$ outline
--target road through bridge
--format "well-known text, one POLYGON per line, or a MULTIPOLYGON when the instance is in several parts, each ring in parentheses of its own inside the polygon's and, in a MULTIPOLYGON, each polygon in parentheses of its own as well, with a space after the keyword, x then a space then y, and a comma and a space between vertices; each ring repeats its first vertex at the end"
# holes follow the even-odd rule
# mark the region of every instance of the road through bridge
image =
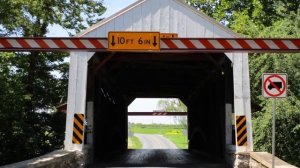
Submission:
POLYGON ((171 141, 161 135, 157 134, 136 134, 135 132, 134 136, 136 136, 140 141, 142 145, 142 149, 177 149, 176 145, 171 141))

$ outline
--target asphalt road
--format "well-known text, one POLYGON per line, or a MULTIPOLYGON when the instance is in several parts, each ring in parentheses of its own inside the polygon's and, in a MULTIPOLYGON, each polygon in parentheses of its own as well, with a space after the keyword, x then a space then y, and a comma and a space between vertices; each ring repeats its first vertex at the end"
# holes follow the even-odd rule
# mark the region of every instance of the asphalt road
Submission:
POLYGON ((115 168, 120 167, 126 168, 133 167, 162 167, 167 168, 165 167, 180 168, 224 168, 227 166, 223 162, 212 160, 203 156, 192 153, 186 150, 176 149, 141 149, 137 150, 128 150, 122 153, 116 153, 112 154, 108 158, 100 160, 100 158, 95 158, 95 164, 89 167, 92 168, 102 168, 107 167, 111 168, 111 167, 115 168))
POLYGON ((161 135, 157 134, 134 134, 134 136, 138 137, 141 142, 143 146, 142 150, 143 149, 177 149, 176 145, 172 142, 166 138, 161 135))
POLYGON ((133 134, 138 137, 143 145, 143 149, 134 150, 132 149, 118 153, 119 152, 111 153, 112 154, 107 153, 105 157, 101 158, 95 158, 95 164, 89 167, 91 168, 106 167, 161 167, 186 168, 222 168, 226 167, 222 161, 218 161, 196 153, 193 153, 187 150, 177 149, 174 143, 169 140, 161 135, 155 134, 133 134))

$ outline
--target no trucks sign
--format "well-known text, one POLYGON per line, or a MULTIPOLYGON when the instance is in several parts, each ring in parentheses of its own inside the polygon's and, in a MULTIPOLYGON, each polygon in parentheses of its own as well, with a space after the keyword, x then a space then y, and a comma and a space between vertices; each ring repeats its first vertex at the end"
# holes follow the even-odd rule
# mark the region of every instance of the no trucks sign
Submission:
POLYGON ((264 97, 269 98, 283 98, 287 96, 287 74, 271 73, 265 73, 263 74, 262 83, 262 92, 264 97))

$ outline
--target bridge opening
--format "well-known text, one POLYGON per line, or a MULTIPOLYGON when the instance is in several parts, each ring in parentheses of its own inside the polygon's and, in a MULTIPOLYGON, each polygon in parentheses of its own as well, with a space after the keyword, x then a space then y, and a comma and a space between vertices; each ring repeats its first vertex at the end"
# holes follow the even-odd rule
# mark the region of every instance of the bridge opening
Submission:
POLYGON ((164 150, 158 152, 166 157, 174 154, 174 158, 183 157, 183 161, 177 164, 184 166, 188 165, 193 162, 189 158, 195 158, 194 155, 199 156, 202 160, 197 157, 196 162, 207 163, 204 161, 214 162, 225 161, 226 147, 228 144, 228 138, 226 125, 228 109, 228 103, 231 113, 234 104, 233 99, 233 73, 231 62, 225 54, 215 53, 199 53, 190 51, 188 52, 104 52, 97 53, 89 60, 88 69, 87 98, 87 102, 93 102, 92 109, 87 105, 87 118, 92 117, 93 120, 92 133, 88 134, 86 142, 91 144, 93 152, 95 158, 95 162, 112 160, 111 158, 117 156, 116 153, 122 155, 121 159, 113 162, 117 164, 108 164, 111 166, 123 166, 129 164, 123 160, 133 159, 130 163, 131 166, 140 166, 146 163, 153 166, 170 165, 175 162, 149 162, 153 154, 157 156, 157 151, 140 151, 141 157, 135 157, 137 153, 128 149, 128 105, 137 98, 155 98, 174 97, 179 98, 187 105, 188 111, 188 129, 187 133, 188 141, 188 150, 184 151, 180 150, 176 152, 164 150))
POLYGON ((128 149, 187 149, 188 144, 187 135, 187 108, 183 102, 176 98, 159 98, 161 99, 153 98, 136 98, 128 107, 128 149))

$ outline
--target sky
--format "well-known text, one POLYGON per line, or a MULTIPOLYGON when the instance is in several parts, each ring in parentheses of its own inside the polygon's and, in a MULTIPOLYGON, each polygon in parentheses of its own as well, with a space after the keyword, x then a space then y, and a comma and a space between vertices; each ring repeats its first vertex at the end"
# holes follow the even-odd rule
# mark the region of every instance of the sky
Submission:
POLYGON ((131 4, 137 1, 138 0, 104 0, 104 5, 107 9, 106 13, 102 16, 107 17, 117 12, 131 4))
MULTIPOLYGON (((128 107, 128 112, 152 112, 155 110, 160 110, 156 108, 158 101, 162 99, 152 98, 136 98, 128 107)), ((174 122, 174 117, 172 116, 129 116, 128 119, 129 122, 140 123, 150 124, 154 123, 173 124, 174 122)))
MULTIPOLYGON (((106 11, 102 17, 106 18, 123 9, 124 8, 125 8, 131 4, 137 1, 138 0, 104 0, 103 2, 104 6, 108 9, 106 11)), ((49 27, 49 31, 51 31, 46 35, 49 37, 67 37, 69 36, 66 30, 62 29, 61 27, 57 25, 54 25, 49 27)))
MULTIPOLYGON (((130 106, 129 104, 128 111, 131 112, 152 112, 155 110, 157 110, 156 107, 157 104, 160 99, 136 99, 130 106)), ((128 119, 129 122, 140 123, 147 123, 145 124, 158 123, 170 124, 174 123, 174 117, 166 116, 154 116, 156 117, 148 116, 129 116, 128 119)), ((137 1, 138 0, 104 0, 104 5, 107 9, 103 16, 105 18, 106 18, 121 10, 131 4, 137 1)), ((54 26, 49 27, 49 33, 46 35, 49 37, 67 37, 68 35, 67 31, 66 31, 59 26, 58 25, 54 25, 54 26)))

